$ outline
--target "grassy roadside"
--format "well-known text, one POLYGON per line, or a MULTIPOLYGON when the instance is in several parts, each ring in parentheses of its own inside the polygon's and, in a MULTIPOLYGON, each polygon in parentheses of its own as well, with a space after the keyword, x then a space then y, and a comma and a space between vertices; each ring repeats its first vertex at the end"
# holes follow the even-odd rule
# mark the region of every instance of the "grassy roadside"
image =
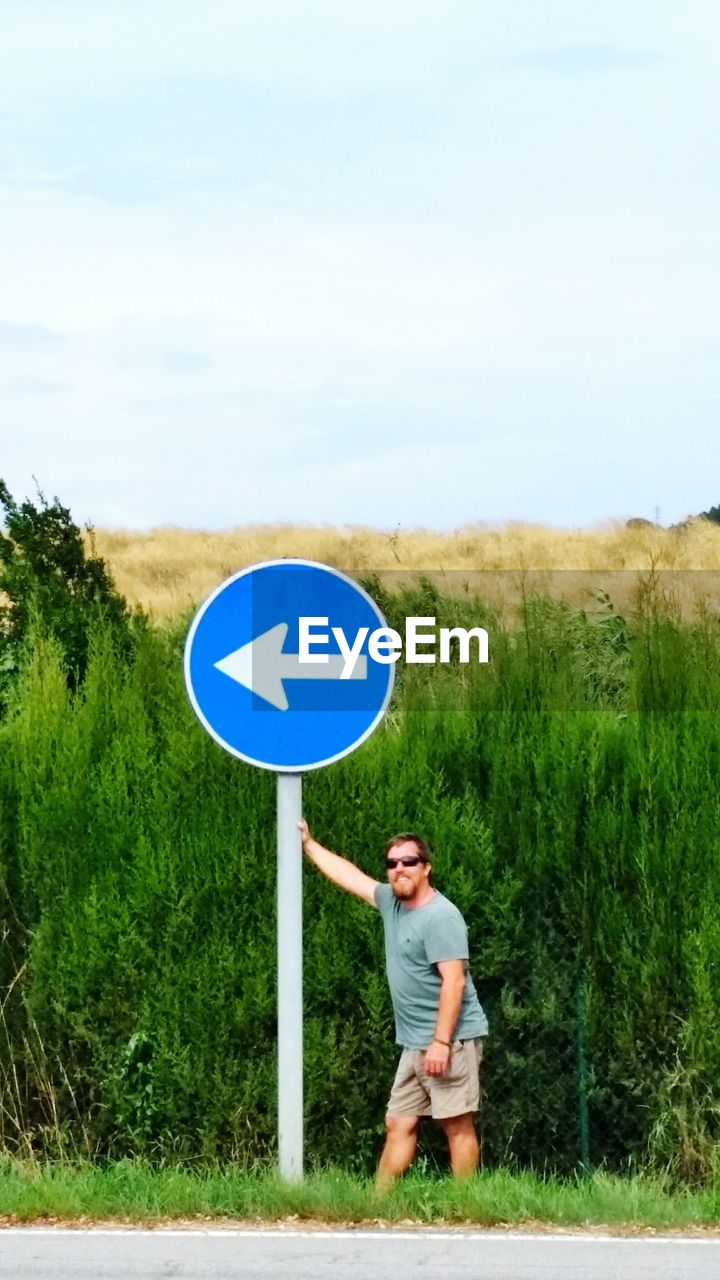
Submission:
POLYGON ((109 1166, 28 1164, 6 1158, 0 1161, 0 1223, 7 1224, 49 1220, 117 1220, 145 1225, 175 1219, 232 1220, 236 1223, 293 1219, 293 1224, 416 1224, 497 1226, 539 1224, 558 1227, 601 1226, 615 1230, 720 1228, 720 1184, 703 1190, 678 1189, 668 1178, 643 1176, 617 1177, 599 1171, 587 1178, 561 1180, 529 1173, 487 1172, 461 1187, 451 1181, 412 1174, 390 1192, 378 1197, 368 1179, 332 1170, 309 1174, 301 1185, 283 1184, 274 1173, 244 1172, 230 1167, 196 1171, 178 1167, 154 1168, 136 1161, 123 1161, 109 1166))

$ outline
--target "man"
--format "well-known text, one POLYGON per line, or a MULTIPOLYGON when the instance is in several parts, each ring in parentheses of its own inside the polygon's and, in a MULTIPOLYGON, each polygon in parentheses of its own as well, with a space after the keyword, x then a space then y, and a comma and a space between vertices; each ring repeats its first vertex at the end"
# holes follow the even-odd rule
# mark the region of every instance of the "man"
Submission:
POLYGON ((467 929, 460 911, 430 884, 431 850, 415 833, 404 833, 390 839, 386 851, 387 884, 380 883, 350 861, 326 849, 313 838, 304 819, 298 822, 305 854, 329 880, 379 909, 384 923, 387 973, 395 1016, 396 1038, 402 1052, 387 1110, 385 1144, 378 1167, 377 1185, 384 1188, 408 1168, 415 1154, 419 1119, 430 1114, 442 1127, 448 1139, 451 1167, 455 1178, 463 1179, 476 1171, 480 1154, 472 1116, 479 1106, 478 1072, 487 1022, 468 971, 467 929))

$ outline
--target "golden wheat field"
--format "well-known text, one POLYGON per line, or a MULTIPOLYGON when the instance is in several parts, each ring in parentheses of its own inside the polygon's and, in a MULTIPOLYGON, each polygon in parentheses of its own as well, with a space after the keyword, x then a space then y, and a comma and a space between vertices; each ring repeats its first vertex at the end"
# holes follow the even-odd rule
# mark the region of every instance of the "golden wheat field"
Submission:
POLYGON ((650 584, 672 609, 688 616, 703 602, 713 609, 720 609, 720 526, 698 518, 671 530, 640 521, 570 531, 520 524, 487 527, 476 525, 441 534, 421 529, 383 532, 362 527, 247 526, 213 533, 168 527, 142 531, 97 528, 92 535, 97 553, 107 561, 120 592, 159 621, 180 616, 201 601, 225 579, 253 562, 290 557, 305 558, 332 565, 357 577, 376 574, 390 587, 400 587, 427 576, 443 593, 476 595, 496 605, 511 608, 528 593, 543 592, 589 609, 608 609, 608 600, 620 611, 631 607, 639 588, 650 584))

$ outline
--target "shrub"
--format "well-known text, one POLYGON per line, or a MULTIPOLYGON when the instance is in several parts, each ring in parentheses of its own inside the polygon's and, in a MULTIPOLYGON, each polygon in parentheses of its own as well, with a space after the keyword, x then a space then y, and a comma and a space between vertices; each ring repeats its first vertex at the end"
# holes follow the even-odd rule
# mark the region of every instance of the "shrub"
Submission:
POLYGON ((76 688, 82 680, 87 666, 90 630, 94 621, 103 616, 121 649, 128 650, 132 620, 126 603, 115 589, 104 561, 93 553, 87 553, 81 531, 57 497, 50 504, 39 491, 37 506, 28 500, 17 504, 4 481, 0 479, 0 508, 4 514, 0 536, 0 603, 0 710, 18 669, 21 645, 33 625, 38 623, 59 642, 71 688, 76 688))

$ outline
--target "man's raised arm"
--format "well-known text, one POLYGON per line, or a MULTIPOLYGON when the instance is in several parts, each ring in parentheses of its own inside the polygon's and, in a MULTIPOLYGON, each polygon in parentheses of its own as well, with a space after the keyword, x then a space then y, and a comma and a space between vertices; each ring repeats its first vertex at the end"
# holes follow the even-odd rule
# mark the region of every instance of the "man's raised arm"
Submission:
POLYGON ((368 875, 350 861, 328 850, 312 837, 305 819, 301 819, 298 823, 304 852, 308 857, 326 877, 343 889, 354 894, 375 907, 374 892, 379 882, 368 875))

